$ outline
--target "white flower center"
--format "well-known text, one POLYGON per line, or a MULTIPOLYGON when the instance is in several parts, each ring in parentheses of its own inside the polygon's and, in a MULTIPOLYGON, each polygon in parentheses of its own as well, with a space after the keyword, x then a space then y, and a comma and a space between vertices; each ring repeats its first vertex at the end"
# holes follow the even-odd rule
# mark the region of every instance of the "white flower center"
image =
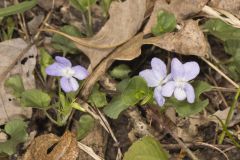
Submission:
POLYGON ((75 73, 75 72, 72 68, 68 67, 66 69, 65 67, 62 71, 63 77, 67 77, 68 78, 72 77, 75 73))
POLYGON ((186 82, 181 80, 176 80, 175 83, 176 87, 180 88, 184 88, 186 82))

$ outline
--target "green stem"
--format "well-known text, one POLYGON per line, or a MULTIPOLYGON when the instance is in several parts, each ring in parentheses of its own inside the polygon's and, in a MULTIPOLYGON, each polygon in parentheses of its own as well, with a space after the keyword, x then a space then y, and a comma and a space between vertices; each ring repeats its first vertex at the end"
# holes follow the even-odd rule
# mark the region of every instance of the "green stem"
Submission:
MULTIPOLYGON (((231 107, 229 111, 225 122, 225 126, 229 126, 228 125, 230 122, 233 116, 234 111, 236 107, 236 103, 237 104, 240 93, 240 88, 238 88, 238 89, 233 102, 231 107)), ((227 132, 223 131, 220 136, 219 139, 218 143, 221 144, 222 144, 223 141, 226 134, 226 133, 227 132)))
POLYGON ((92 24, 92 17, 91 12, 90 1, 88 0, 88 7, 87 12, 83 12, 82 15, 83 13, 83 17, 86 23, 86 28, 87 36, 89 37, 93 35, 92 24))
POLYGON ((58 122, 51 117, 45 109, 44 112, 49 119, 50 121, 59 126, 60 125, 59 122, 58 122))

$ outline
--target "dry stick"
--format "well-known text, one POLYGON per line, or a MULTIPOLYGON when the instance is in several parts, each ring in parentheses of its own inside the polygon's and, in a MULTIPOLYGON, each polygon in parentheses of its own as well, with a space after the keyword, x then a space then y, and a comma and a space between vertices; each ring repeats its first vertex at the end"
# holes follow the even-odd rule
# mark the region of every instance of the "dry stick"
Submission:
POLYGON ((235 87, 238 88, 239 88, 239 85, 237 83, 232 80, 225 74, 213 64, 209 61, 206 59, 202 57, 200 58, 205 62, 216 71, 222 76, 235 87))
POLYGON ((78 147, 89 155, 95 160, 103 160, 103 158, 102 158, 95 153, 92 148, 91 148, 80 142, 78 142, 78 147))
MULTIPOLYGON (((79 100, 81 104, 82 107, 90 114, 96 119, 99 120, 100 123, 106 131, 110 134, 113 139, 115 143, 119 144, 119 143, 114 134, 108 122, 103 114, 98 110, 97 109, 98 113, 97 114, 95 110, 93 110, 93 107, 92 107, 87 103, 83 101, 79 100)), ((117 158, 115 159, 120 160, 122 156, 122 153, 119 147, 118 146, 118 151, 117 158)))
POLYGON ((227 157, 226 153, 223 152, 225 151, 223 151, 217 147, 213 145, 207 143, 201 142, 197 142, 197 144, 209 147, 218 151, 223 154, 226 159, 229 160, 228 155, 227 157))
MULTIPOLYGON (((28 30, 27 29, 25 20, 24 15, 23 13, 19 13, 17 14, 18 20, 21 22, 19 23, 21 27, 23 32, 26 36, 26 39, 29 40, 30 40, 30 35, 29 37, 28 30)), ((17 4, 20 2, 17 0, 15 0, 15 3, 17 4)))
MULTIPOLYGON (((235 147, 237 146, 233 146, 228 144, 225 145, 225 144, 218 145, 220 144, 208 144, 210 145, 218 148, 222 150, 224 151, 222 152, 225 152, 231 149, 237 148, 235 147), (232 148, 233 147, 235 148, 232 148)), ((185 143, 185 144, 188 148, 197 149, 202 148, 205 146, 201 144, 203 143, 201 142, 195 142, 191 143, 185 143)), ((176 143, 177 144, 162 144, 163 148, 167 149, 168 150, 177 150, 181 149, 181 146, 180 145, 176 143)))
POLYGON ((230 13, 226 11, 220 10, 216 11, 218 10, 215 10, 212 8, 206 5, 202 8, 202 11, 211 16, 211 17, 218 18, 229 24, 233 25, 235 27, 240 28, 240 20, 230 13), (221 16, 222 14, 226 16, 226 17, 221 16))
MULTIPOLYGON (((220 96, 225 106, 225 108, 228 108, 229 107, 225 98, 220 90, 217 90, 217 92, 220 96)), ((208 76, 211 81, 212 81, 215 86, 218 86, 217 81, 216 83, 215 79, 211 76, 212 77, 208 76)), ((218 108, 219 110, 219 107, 218 108)))
MULTIPOLYGON (((157 124, 158 124, 162 125, 167 132, 176 140, 181 147, 183 149, 184 149, 192 160, 199 160, 194 154, 187 146, 188 145, 185 145, 175 133, 170 130, 174 130, 172 129, 176 128, 175 124, 166 116, 162 113, 159 112, 158 109, 155 108, 151 106, 149 106, 148 110, 147 108, 147 113, 150 119, 155 120, 157 124)), ((161 128, 160 126, 157 127, 161 128)))
POLYGON ((228 88, 216 86, 213 86, 212 90, 216 90, 216 91, 220 90, 222 92, 231 92, 235 93, 238 91, 236 89, 232 88, 228 88))

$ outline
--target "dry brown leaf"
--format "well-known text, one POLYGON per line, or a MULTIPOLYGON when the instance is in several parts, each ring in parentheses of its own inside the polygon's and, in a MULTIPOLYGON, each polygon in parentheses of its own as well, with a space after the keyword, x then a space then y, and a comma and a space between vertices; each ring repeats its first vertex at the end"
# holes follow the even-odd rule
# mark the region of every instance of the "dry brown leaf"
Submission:
POLYGON ((134 37, 124 44, 116 49, 114 52, 101 62, 99 66, 94 70, 94 74, 91 74, 86 81, 86 83, 84 84, 82 89, 81 92, 80 92, 83 98, 87 99, 89 95, 94 84, 100 79, 102 75, 104 75, 107 70, 114 61, 115 60, 131 60, 137 57, 141 54, 141 49, 143 37, 143 33, 140 33, 134 37))
POLYGON ((201 115, 199 115, 195 116, 189 117, 183 120, 184 119, 181 119, 179 120, 184 122, 178 122, 177 126, 174 131, 179 138, 180 138, 185 142, 190 142, 190 143, 194 141, 200 141, 203 139, 199 135, 198 127, 203 126, 201 125, 208 124, 206 123, 210 121, 205 117, 201 115))
MULTIPOLYGON (((82 143, 87 146, 93 149, 94 152, 100 157, 104 157, 105 152, 106 148, 106 143, 105 143, 107 139, 107 134, 103 127, 98 123, 96 123, 95 127, 93 129, 85 138, 81 140, 81 144, 82 143)), ((92 160, 92 156, 86 153, 85 151, 81 150, 80 149, 80 153, 81 157, 79 157, 79 160, 92 160)))
POLYGON ((116 46, 120 45, 127 41, 136 34, 140 27, 141 27, 145 12, 146 8, 146 0, 127 0, 123 2, 119 2, 113 1, 109 10, 110 18, 97 34, 91 38, 85 40, 89 41, 87 42, 98 46, 105 46, 107 45, 111 47, 112 48, 107 48, 103 49, 86 47, 86 46, 76 43, 76 46, 86 54, 89 58, 91 62, 91 65, 92 69, 96 67, 96 65, 112 51, 113 51, 116 46))
POLYGON ((38 5, 44 9, 46 10, 50 10, 52 8, 57 8, 64 4, 64 2, 67 0, 36 0, 38 1, 38 5), (54 7, 53 5, 54 3, 54 7))
POLYGON ((79 152, 79 147, 78 149, 77 141, 75 137, 71 132, 67 131, 61 138, 53 134, 48 134, 37 137, 32 143, 26 152, 23 158, 23 160, 31 160, 35 159, 40 160, 76 160, 78 156, 79 152), (51 147, 53 147, 51 151, 49 151, 51 147))
POLYGON ((36 60, 37 50, 35 46, 30 47, 23 39, 17 38, 19 39, 14 39, 0 43, 0 54, 1 58, 0 71, 0 81, 1 79, 0 88, 0 94, 1 98, 0 103, 0 124, 2 124, 9 120, 9 119, 19 117, 23 117, 30 118, 32 113, 32 109, 30 108, 25 108, 21 107, 18 103, 15 102, 14 97, 12 94, 8 93, 4 86, 4 83, 7 77, 14 74, 18 74, 22 77, 25 88, 26 89, 30 89, 35 88, 35 79, 33 73, 36 64, 36 60), (21 56, 24 55, 23 57, 21 56))
POLYGON ((159 10, 164 10, 173 13, 176 17, 178 22, 182 22, 181 21, 186 19, 189 17, 193 16, 201 11, 202 7, 209 1, 207 0, 172 0, 169 5, 166 1, 167 0, 157 0, 155 3, 154 9, 146 26, 144 29, 144 34, 147 34, 151 32, 151 28, 156 24, 157 20, 157 14, 159 10))
MULTIPOLYGON (((230 109, 231 108, 227 108, 221 111, 221 110, 216 111, 213 115, 214 115, 214 116, 210 115, 208 116, 209 120, 210 120, 220 125, 221 127, 221 124, 219 120, 215 117, 216 116, 224 122, 225 122, 226 118, 227 120, 228 113, 230 109)), ((234 116, 233 117, 228 125, 228 127, 231 127, 235 125, 240 122, 240 110, 238 109, 237 108, 234 112, 234 116)))
POLYGON ((210 47, 207 40, 205 38, 203 33, 199 27, 197 22, 193 20, 190 20, 186 21, 182 29, 176 33, 172 32, 173 33, 167 33, 161 36, 154 37, 150 38, 144 40, 143 44, 152 44, 161 48, 172 52, 176 52, 180 54, 189 55, 195 55, 201 57, 208 57, 208 56, 210 52, 210 47))
POLYGON ((239 18, 240 18, 240 0, 211 0, 209 3, 210 6, 216 8, 225 10, 233 14, 239 18))

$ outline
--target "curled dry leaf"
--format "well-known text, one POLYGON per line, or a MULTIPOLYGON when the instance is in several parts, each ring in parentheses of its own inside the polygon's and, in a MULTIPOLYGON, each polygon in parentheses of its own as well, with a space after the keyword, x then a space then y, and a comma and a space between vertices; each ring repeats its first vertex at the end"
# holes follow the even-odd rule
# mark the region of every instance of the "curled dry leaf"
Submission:
POLYGON ((30 89, 35 88, 35 79, 33 73, 36 63, 36 59, 37 51, 36 47, 26 43, 23 39, 17 38, 19 39, 14 39, 0 43, 0 54, 1 58, 0 71, 0 81, 1 79, 0 88, 0 94, 1 98, 0 103, 0 124, 2 124, 9 120, 9 119, 19 117, 23 117, 30 118, 32 113, 32 109, 30 108, 24 108, 19 105, 21 104, 16 103, 12 94, 8 93, 8 92, 4 86, 4 83, 7 78, 11 75, 18 74, 22 77, 24 86, 25 86, 25 89, 30 89))
POLYGON ((239 18, 240 18, 240 0, 211 0, 209 3, 210 6, 216 8, 225 10, 233 14, 239 18))
POLYGON ((48 134, 37 137, 32 143, 26 152, 23 158, 23 160, 31 160, 35 159, 40 160, 76 160, 78 156, 79 150, 77 143, 77 141, 75 137, 71 132, 67 131, 68 132, 65 132, 63 136, 59 138, 59 137, 53 134, 48 134))
POLYGON ((121 46, 119 47, 105 59, 101 62, 99 66, 94 70, 94 74, 91 74, 88 79, 87 79, 85 84, 84 84, 82 89, 81 92, 80 92, 83 98, 87 99, 88 95, 89 95, 94 84, 100 79, 102 75, 104 75, 107 70, 114 61, 115 60, 131 60, 137 57, 141 54, 141 49, 143 38, 143 33, 140 33, 121 46))
POLYGON ((210 52, 210 47, 207 40, 205 38, 203 33, 199 27, 197 22, 192 20, 187 20, 189 21, 186 21, 182 29, 176 33, 167 33, 162 36, 153 37, 151 38, 145 39, 143 43, 146 44, 152 44, 161 48, 172 52, 176 52, 180 54, 189 55, 195 55, 201 57, 208 57, 208 56, 210 52))
POLYGON ((157 15, 159 11, 160 10, 164 10, 169 12, 174 13, 175 17, 176 17, 178 22, 182 22, 181 21, 186 19, 189 17, 193 16, 201 11, 201 10, 208 1, 209 0, 172 0, 170 4, 167 3, 166 0, 157 0, 155 3, 154 9, 146 26, 144 29, 144 34, 147 34, 151 32, 151 28, 156 24, 157 20, 157 15))
POLYGON ((146 0, 127 0, 123 2, 119 2, 113 1, 109 10, 110 18, 97 34, 91 38, 86 39, 89 44, 92 44, 98 46, 104 46, 108 45, 109 46, 101 49, 97 48, 87 47, 76 42, 76 46, 81 50, 88 56, 91 61, 91 65, 92 69, 96 67, 99 62, 103 59, 112 51, 118 46, 122 44, 127 41, 134 36, 141 26, 143 21, 146 8, 146 0))

